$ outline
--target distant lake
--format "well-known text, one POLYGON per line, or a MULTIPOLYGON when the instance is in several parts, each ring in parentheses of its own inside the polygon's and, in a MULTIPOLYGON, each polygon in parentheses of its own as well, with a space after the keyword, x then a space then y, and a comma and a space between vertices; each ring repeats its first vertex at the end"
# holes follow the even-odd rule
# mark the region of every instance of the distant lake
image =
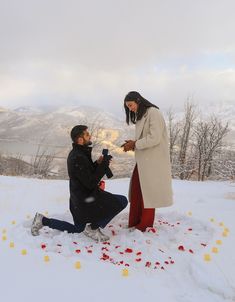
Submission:
MULTIPOLYGON (((33 156, 37 153, 39 146, 40 145, 36 143, 22 142, 6 140, 0 140, 0 153, 6 155, 12 155, 12 156, 16 155, 20 155, 33 156)), ((45 150, 47 154, 51 154, 55 153, 56 154, 61 152, 67 148, 64 146, 55 146, 45 145, 41 144, 40 150, 41 152, 45 150)))

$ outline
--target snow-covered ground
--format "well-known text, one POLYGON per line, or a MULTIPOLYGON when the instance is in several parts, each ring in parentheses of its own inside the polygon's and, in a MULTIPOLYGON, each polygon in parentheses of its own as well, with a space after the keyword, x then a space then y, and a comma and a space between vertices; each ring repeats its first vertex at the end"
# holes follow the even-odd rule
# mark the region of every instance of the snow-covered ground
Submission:
MULTIPOLYGON (((94 243, 82 234, 68 234, 46 228, 42 229, 40 237, 32 237, 30 233, 30 225, 35 212, 39 211, 51 217, 72 221, 68 208, 68 182, 29 179, 0 176, 0 183, 0 299, 5 302, 68 301, 123 301, 206 302, 235 301, 235 183, 225 182, 195 182, 173 181, 175 206, 157 210, 154 227, 143 233, 138 231, 130 232, 126 229, 128 217, 128 208, 114 219, 106 229, 106 233, 111 234, 111 241, 104 243, 94 243), (76 264, 82 267, 76 268, 76 264), (123 272, 129 275, 123 276, 123 272)), ((106 180, 106 189, 114 193, 127 194, 129 179, 106 180)))

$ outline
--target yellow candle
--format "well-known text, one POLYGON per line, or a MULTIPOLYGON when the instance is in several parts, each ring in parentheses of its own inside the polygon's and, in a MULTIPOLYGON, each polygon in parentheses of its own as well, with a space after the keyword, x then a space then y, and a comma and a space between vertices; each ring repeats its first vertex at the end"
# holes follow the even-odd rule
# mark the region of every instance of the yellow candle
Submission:
POLYGON ((126 268, 122 270, 122 276, 126 277, 130 275, 129 274, 128 268, 127 270, 126 268))
POLYGON ((47 255, 44 256, 44 261, 47 262, 51 261, 50 260, 49 256, 47 255))
POLYGON ((213 247, 212 250, 213 253, 218 253, 218 248, 217 247, 213 247))
POLYGON ((9 246, 10 248, 14 248, 15 244, 14 246, 14 242, 10 242, 9 246))
POLYGON ((205 254, 204 257, 204 261, 208 261, 207 262, 211 261, 211 258, 210 254, 205 254))
POLYGON ((81 265, 80 261, 76 261, 78 262, 75 262, 75 267, 76 269, 80 269, 81 267, 81 265))

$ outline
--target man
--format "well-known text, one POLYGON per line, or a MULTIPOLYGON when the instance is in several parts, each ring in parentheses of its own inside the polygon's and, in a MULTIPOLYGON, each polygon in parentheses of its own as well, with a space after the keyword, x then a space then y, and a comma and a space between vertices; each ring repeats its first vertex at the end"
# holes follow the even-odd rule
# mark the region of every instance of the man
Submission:
POLYGON ((99 182, 106 173, 109 168, 110 158, 102 155, 97 161, 93 162, 91 156, 92 148, 90 147, 91 143, 91 137, 88 131, 88 127, 84 125, 76 125, 71 131, 71 138, 73 142, 73 147, 68 156, 67 165, 69 177, 70 199, 70 211, 73 217, 74 225, 64 221, 48 218, 37 212, 32 223, 31 232, 33 236, 39 235, 39 231, 43 226, 47 226, 51 228, 72 233, 78 233, 82 232, 87 236, 96 241, 106 241, 110 238, 101 231, 112 219, 115 216, 125 208, 128 202, 126 197, 121 195, 115 195, 100 189, 99 182))

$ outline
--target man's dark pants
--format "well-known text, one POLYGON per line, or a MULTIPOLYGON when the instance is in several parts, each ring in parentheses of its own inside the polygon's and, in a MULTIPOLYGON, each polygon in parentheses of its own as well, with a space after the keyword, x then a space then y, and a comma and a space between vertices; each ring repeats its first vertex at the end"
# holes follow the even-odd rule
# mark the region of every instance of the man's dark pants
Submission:
MULTIPOLYGON (((42 222, 44 226, 47 226, 53 229, 56 229, 62 231, 66 231, 69 233, 78 233, 82 232, 85 228, 86 224, 85 223, 77 224, 73 224, 63 221, 55 219, 44 217, 43 218, 42 222)), ((117 199, 119 202, 121 206, 121 208, 119 212, 115 213, 115 215, 106 218, 96 223, 92 223, 91 226, 92 229, 96 229, 99 227, 103 228, 120 212, 127 206, 128 202, 126 197, 122 195, 113 194, 117 199)))

